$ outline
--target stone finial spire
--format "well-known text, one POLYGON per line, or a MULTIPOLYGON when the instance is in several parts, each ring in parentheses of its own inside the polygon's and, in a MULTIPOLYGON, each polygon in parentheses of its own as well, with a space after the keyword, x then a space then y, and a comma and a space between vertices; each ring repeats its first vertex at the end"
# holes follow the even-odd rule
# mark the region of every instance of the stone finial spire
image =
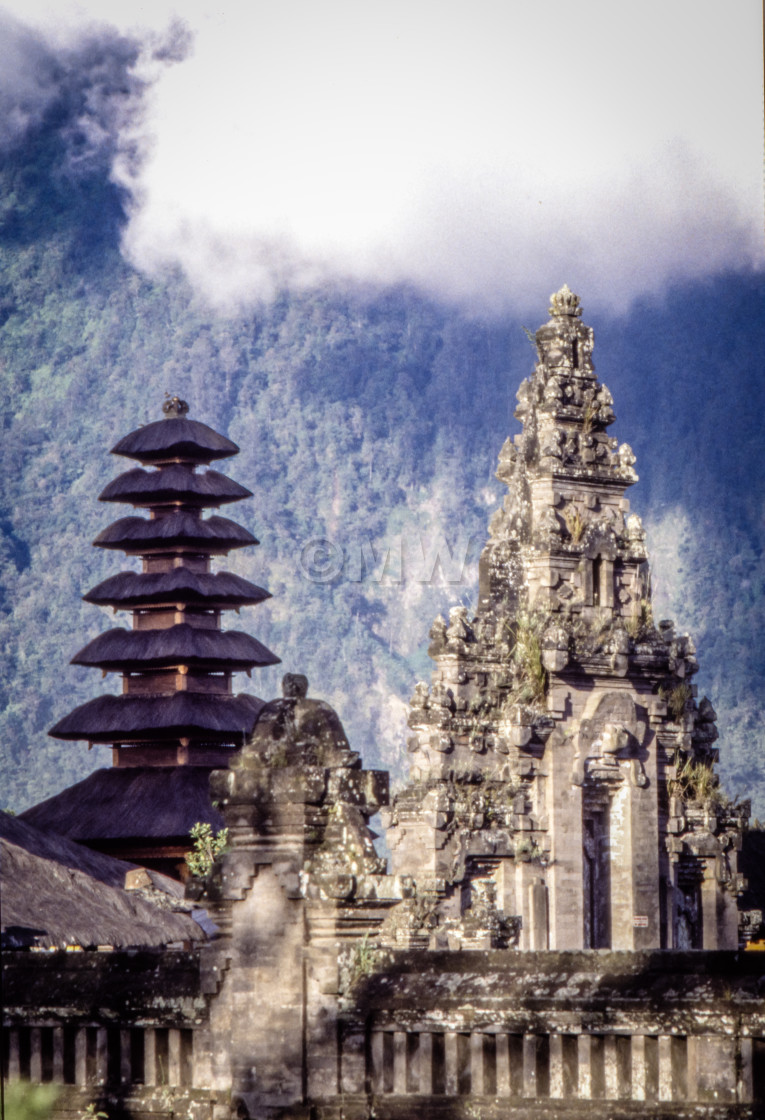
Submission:
POLYGON ((551 294, 549 311, 550 315, 555 317, 560 316, 581 317, 581 313, 580 298, 570 290, 567 284, 564 284, 558 292, 551 294))
POLYGON ((171 397, 166 393, 166 398, 163 403, 162 410, 166 419, 184 417, 189 411, 189 406, 187 402, 176 395, 171 397))

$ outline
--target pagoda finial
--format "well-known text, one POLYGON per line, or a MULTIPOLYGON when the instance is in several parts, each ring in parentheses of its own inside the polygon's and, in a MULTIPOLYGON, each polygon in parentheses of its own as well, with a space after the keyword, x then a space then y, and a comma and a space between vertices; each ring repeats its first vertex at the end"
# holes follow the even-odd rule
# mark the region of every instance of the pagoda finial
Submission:
POLYGON ((577 317, 581 316, 581 310, 579 297, 570 290, 566 283, 558 292, 551 294, 550 298, 551 304, 549 310, 550 315, 557 317, 564 316, 577 317))
POLYGON ((165 418, 176 418, 181 417, 188 413, 189 409, 188 403, 177 396, 170 396, 167 392, 162 407, 165 418))

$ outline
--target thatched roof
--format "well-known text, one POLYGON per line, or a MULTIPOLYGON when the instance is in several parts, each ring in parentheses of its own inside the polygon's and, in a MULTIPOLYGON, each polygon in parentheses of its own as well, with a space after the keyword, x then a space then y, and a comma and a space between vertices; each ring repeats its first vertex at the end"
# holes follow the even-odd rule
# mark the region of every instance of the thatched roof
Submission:
POLYGON ((209 790, 210 767, 181 766, 176 767, 134 767, 101 769, 58 794, 25 811, 18 819, 35 827, 55 832, 76 841, 156 839, 185 841, 196 822, 207 822, 217 831, 225 825, 222 816, 212 805, 209 790))
POLYGON ((191 692, 177 692, 170 695, 105 695, 80 705, 47 732, 53 737, 75 741, 86 740, 96 743, 111 743, 164 740, 183 737, 201 739, 207 742, 241 744, 251 732, 263 704, 258 698, 243 693, 235 696, 202 694, 191 692))
POLYGON ((166 572, 154 573, 122 572, 101 582, 83 597, 85 601, 99 605, 120 606, 125 608, 181 602, 190 604, 203 603, 207 606, 233 608, 246 605, 254 605, 271 597, 269 592, 236 575, 227 572, 207 573, 195 573, 186 568, 176 568, 166 572))
POLYGON ((203 423, 181 417, 165 419, 145 425, 121 439, 112 449, 112 453, 148 463, 174 460, 183 460, 194 463, 208 463, 214 460, 230 457, 238 453, 240 447, 203 423))
POLYGON ((230 519, 218 516, 202 519, 189 512, 178 510, 150 521, 140 517, 128 517, 119 519, 102 531, 93 542, 95 546, 110 549, 119 549, 131 554, 142 554, 148 551, 165 551, 184 546, 195 548, 206 554, 226 553, 231 550, 259 543, 251 533, 230 519))
POLYGON ((244 632, 200 629, 185 622, 165 629, 143 630, 112 629, 98 636, 72 658, 72 663, 99 667, 109 670, 139 669, 174 665, 206 666, 212 669, 245 670, 253 667, 278 664, 280 660, 260 642, 244 632))
POLYGON ((203 940, 203 928, 191 917, 188 904, 183 902, 181 885, 155 872, 145 872, 149 886, 145 891, 125 890, 126 875, 136 866, 90 851, 63 837, 41 832, 23 821, 0 812, 0 836, 2 896, 2 948, 42 947, 47 948, 74 946, 93 948, 103 944, 118 947, 148 947, 203 940))
POLYGON ((197 473, 185 465, 173 464, 149 471, 138 468, 123 473, 108 484, 99 497, 103 502, 129 502, 135 505, 153 506, 173 502, 181 502, 186 506, 215 507, 252 496, 252 492, 219 472, 212 470, 197 473))

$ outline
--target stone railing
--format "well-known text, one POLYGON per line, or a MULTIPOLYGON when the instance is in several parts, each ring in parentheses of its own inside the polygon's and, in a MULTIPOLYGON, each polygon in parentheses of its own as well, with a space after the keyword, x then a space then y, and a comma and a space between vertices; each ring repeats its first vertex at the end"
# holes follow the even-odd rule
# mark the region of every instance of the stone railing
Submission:
MULTIPOLYGON (((752 1038, 714 1035, 574 1034, 511 1034, 489 1031, 376 1030, 374 1026, 363 1032, 347 1031, 341 1043, 341 1093, 430 1097, 490 1097, 531 1101, 535 1099, 734 1103, 752 1101, 752 1038)), ((758 1038, 754 1043, 760 1049, 765 1043, 758 1038)))
POLYGON ((135 1120, 156 1120, 174 1115, 194 1115, 195 1120, 211 1120, 217 1094, 211 1087, 210 1044, 206 1035, 207 999, 203 996, 198 953, 149 951, 99 952, 7 952, 3 954, 4 1015, 1 1058, 3 1080, 9 1084, 24 1082, 56 1086, 53 1120, 82 1116, 94 1102, 108 1115, 130 1116, 135 1120))
POLYGON ((765 955, 751 953, 597 952, 437 952, 378 950, 373 971, 342 998, 340 1025, 338 1093, 390 1100, 418 1097, 417 1109, 424 1117, 437 1101, 483 1098, 483 1112, 490 1101, 504 1101, 514 1116, 515 1102, 527 1102, 529 1115, 540 1113, 545 1101, 631 1102, 630 1116, 642 1105, 697 1102, 706 1117, 709 1107, 735 1107, 765 1099, 765 955))
POLYGON ((194 1083, 194 1031, 190 1029, 83 1025, 71 1026, 41 1022, 3 1028, 2 1075, 9 1081, 21 1080, 81 1087, 107 1086, 192 1087, 194 1083))

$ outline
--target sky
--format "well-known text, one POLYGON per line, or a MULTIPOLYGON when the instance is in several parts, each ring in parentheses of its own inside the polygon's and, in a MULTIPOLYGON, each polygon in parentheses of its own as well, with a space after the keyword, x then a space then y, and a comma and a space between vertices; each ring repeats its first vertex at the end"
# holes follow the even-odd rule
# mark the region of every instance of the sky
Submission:
MULTIPOLYGON (((638 5, 602 0, 384 0, 256 0, 230 7, 189 0, 178 7, 169 2, 11 0, 2 10, 58 51, 110 28, 139 36, 145 48, 134 70, 147 84, 140 112, 116 123, 142 155, 139 161, 114 156, 113 175, 129 186, 133 201, 123 252, 149 274, 178 264, 211 303, 225 311, 270 296, 279 283, 310 284, 327 278, 414 284, 437 296, 491 312, 534 308, 564 281, 587 295, 587 304, 622 312, 637 297, 673 281, 731 269, 763 268, 763 133, 762 10, 758 0, 646 0, 638 5)), ((31 40, 0 36, 0 86, 29 95, 37 77, 31 40)))

